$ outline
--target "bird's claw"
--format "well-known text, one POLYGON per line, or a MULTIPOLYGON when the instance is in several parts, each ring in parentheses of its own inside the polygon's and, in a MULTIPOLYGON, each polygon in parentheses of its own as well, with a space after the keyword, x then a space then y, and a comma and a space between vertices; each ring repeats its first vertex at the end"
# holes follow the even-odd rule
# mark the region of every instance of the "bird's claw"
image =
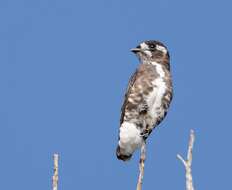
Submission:
POLYGON ((147 129, 145 129, 141 134, 140 132, 140 136, 144 138, 145 139, 148 137, 151 132, 151 130, 147 129))

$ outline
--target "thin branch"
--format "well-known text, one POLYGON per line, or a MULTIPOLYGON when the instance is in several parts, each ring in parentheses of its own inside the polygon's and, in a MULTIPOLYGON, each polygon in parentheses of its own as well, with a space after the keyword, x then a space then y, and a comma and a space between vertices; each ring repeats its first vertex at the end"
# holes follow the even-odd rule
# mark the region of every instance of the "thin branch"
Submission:
POLYGON ((144 175, 144 170, 146 155, 146 144, 144 141, 141 147, 141 151, 139 165, 139 173, 140 171, 138 179, 137 186, 136 190, 141 190, 142 188, 142 183, 144 175))
POLYGON ((186 162, 182 157, 181 155, 177 154, 177 158, 182 162, 185 167, 186 167, 186 162))
POLYGON ((190 132, 190 136, 189 143, 188 147, 187 160, 184 160, 182 156, 178 154, 177 153, 177 158, 182 162, 185 168, 186 172, 186 190, 194 190, 192 176, 191 170, 192 160, 192 153, 195 137, 194 132, 192 129, 190 132))
POLYGON ((58 158, 59 158, 58 154, 54 154, 53 156, 54 164, 54 171, 52 179, 52 190, 58 190, 58 158))

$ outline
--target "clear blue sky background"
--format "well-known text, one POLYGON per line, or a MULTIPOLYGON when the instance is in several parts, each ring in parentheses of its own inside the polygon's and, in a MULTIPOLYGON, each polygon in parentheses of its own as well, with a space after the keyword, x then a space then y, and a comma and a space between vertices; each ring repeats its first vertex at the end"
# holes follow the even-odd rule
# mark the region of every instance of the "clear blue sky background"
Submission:
POLYGON ((177 153, 186 154, 190 129, 195 129, 196 135, 193 163, 193 176, 196 189, 230 189, 232 167, 231 140, 231 72, 232 68, 231 57, 232 31, 231 22, 232 14, 231 10, 232 4, 229 0, 202 1, 170 0, 97 0, 0 0, 0 117, 0 189, 31 189, 36 190, 51 189, 52 161, 52 154, 56 152, 60 153, 60 189, 66 190, 71 189, 135 189, 138 171, 138 152, 131 161, 125 164, 115 158, 115 149, 117 142, 120 109, 128 79, 138 65, 138 60, 129 50, 142 41, 148 39, 158 39, 166 44, 170 51, 175 94, 168 116, 158 129, 149 137, 144 183, 144 190, 155 189, 185 189, 184 167, 176 158, 177 153))

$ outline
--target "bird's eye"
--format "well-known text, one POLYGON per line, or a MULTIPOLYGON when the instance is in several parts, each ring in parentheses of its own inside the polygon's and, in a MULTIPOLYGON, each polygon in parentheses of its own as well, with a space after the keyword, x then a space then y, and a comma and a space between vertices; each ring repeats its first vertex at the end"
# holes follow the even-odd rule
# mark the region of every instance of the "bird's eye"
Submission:
POLYGON ((151 49, 155 49, 155 45, 154 44, 150 44, 149 47, 151 49))

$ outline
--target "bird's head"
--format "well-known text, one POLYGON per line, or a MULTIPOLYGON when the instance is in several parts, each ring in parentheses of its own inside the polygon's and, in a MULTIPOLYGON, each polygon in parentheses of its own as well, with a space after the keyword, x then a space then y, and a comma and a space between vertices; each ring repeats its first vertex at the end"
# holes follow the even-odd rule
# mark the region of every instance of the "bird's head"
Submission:
POLYGON ((169 63, 169 53, 166 46, 162 43, 158 41, 153 40, 149 40, 141 43, 135 48, 131 49, 132 52, 136 54, 142 63, 157 62, 165 63, 169 63))

